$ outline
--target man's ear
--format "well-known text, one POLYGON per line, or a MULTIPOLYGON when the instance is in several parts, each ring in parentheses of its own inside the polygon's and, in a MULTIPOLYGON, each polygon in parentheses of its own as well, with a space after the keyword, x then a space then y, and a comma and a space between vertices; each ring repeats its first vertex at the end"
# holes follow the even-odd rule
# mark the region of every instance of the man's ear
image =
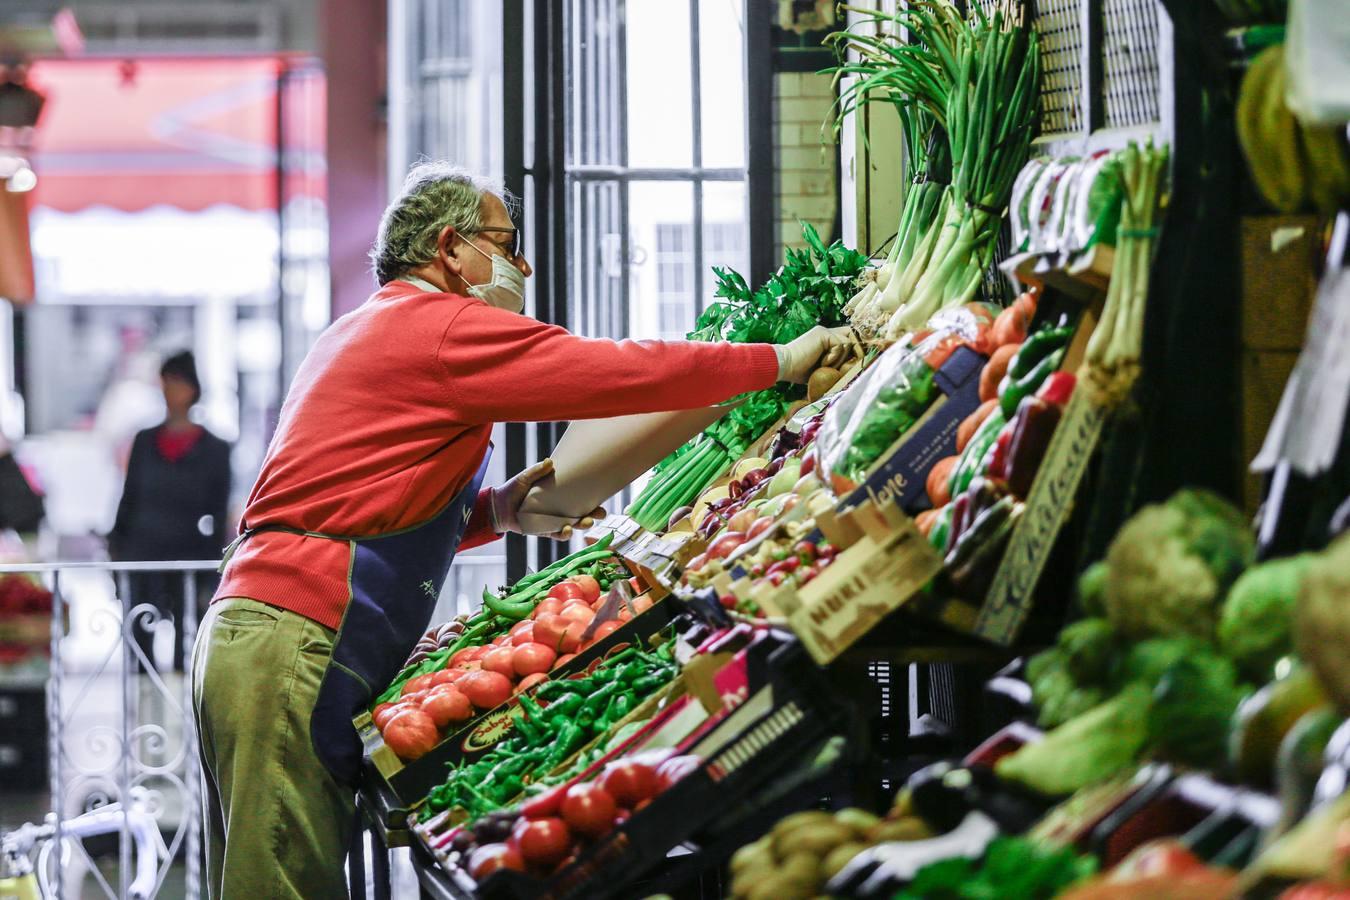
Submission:
POLYGON ((438 236, 438 255, 442 263, 448 271, 457 277, 461 274, 462 265, 457 257, 458 249, 456 245, 457 232, 454 227, 446 225, 440 232, 438 236))

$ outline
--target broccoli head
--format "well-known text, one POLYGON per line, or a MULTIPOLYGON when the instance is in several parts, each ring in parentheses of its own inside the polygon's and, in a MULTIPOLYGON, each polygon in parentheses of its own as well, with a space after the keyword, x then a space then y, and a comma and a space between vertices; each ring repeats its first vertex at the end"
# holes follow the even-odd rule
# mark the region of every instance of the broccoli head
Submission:
POLYGON ((1104 616, 1104 593, 1109 567, 1105 560, 1100 560, 1090 566, 1081 573, 1077 583, 1077 594, 1079 606, 1087 616, 1104 616))
POLYGON ((1240 667, 1244 674, 1259 682, 1268 681, 1272 676, 1275 662, 1292 651, 1292 629, 1299 588, 1313 556, 1302 555, 1264 563, 1245 572, 1233 585, 1220 611, 1218 626, 1218 639, 1222 651, 1240 667))
POLYGON ((1066 667, 1077 682, 1090 684, 1103 682, 1109 678, 1116 656, 1116 631, 1109 621, 1101 618, 1087 618, 1071 624, 1062 629, 1058 638, 1058 646, 1063 653, 1066 667))
POLYGON ((1178 659, 1164 671, 1154 690, 1148 714, 1149 740, 1164 757, 1190 765, 1207 766, 1224 757, 1229 725, 1243 695, 1232 662, 1211 652, 1203 652, 1178 659))
POLYGON ((1253 559, 1254 537, 1240 513, 1218 497, 1205 491, 1188 489, 1179 492, 1165 503, 1143 507, 1122 527, 1107 552, 1109 569, 1103 598, 1106 616, 1124 636, 1137 639, 1157 635, 1188 635, 1207 640, 1213 639, 1218 604, 1233 581, 1253 559))

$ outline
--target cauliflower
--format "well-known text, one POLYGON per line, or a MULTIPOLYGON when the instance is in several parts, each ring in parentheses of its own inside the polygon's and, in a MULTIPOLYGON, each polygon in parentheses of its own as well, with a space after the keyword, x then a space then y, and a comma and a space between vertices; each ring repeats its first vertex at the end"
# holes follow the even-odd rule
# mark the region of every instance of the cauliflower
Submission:
POLYGON ((1154 635, 1188 635, 1207 640, 1213 639, 1217 606, 1231 583, 1253 559, 1254 539, 1241 513, 1208 491, 1188 489, 1179 492, 1163 504, 1145 506, 1126 522, 1108 549, 1107 560, 1109 568, 1103 602, 1107 619, 1126 637, 1138 639, 1154 635))
POLYGON ((1218 638, 1222 651, 1240 667, 1245 674, 1259 682, 1267 682, 1278 659, 1292 651, 1292 626, 1299 587, 1313 557, 1306 554, 1261 564, 1247 571, 1233 585, 1221 609, 1218 625, 1218 638))
POLYGON ((1309 564, 1298 595, 1294 631, 1295 642, 1299 655, 1309 666, 1342 712, 1350 712, 1350 635, 1350 533, 1341 536, 1309 564))

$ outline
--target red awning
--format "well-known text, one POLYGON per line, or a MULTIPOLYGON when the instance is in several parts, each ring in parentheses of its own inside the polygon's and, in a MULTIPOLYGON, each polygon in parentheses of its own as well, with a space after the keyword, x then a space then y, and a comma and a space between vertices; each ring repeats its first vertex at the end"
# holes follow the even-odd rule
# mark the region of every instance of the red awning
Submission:
MULTIPOLYGON (((134 212, 160 203, 192 211, 222 203, 246 209, 273 209, 277 202, 277 85, 288 60, 277 57, 256 58, 107 60, 48 60, 33 64, 29 83, 47 95, 47 104, 37 130, 32 160, 38 179, 34 204, 69 212, 100 205, 134 212)), ((305 103, 303 128, 286 123, 288 169, 287 198, 300 194, 323 197, 324 185, 322 162, 322 101, 305 103)), ((289 81, 284 110, 290 112, 293 83, 289 81)))

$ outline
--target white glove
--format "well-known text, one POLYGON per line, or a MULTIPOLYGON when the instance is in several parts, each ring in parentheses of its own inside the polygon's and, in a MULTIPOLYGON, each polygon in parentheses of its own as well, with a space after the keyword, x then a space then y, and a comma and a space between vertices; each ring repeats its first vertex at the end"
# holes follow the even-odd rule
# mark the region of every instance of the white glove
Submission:
MULTIPOLYGON (((574 526, 583 530, 590 528, 596 519, 602 518, 607 514, 604 509, 598 508, 588 515, 571 524, 565 524, 557 530, 545 531, 529 527, 522 523, 519 510, 522 503, 532 487, 553 474, 553 463, 551 459, 546 459, 521 472, 501 485, 490 490, 490 509, 493 528, 499 534, 508 532, 543 536, 562 541, 570 540, 574 526)), ((556 522, 552 517, 529 516, 529 520, 556 522)))
POLYGON ((818 325, 786 345, 773 345, 779 360, 778 380, 804 384, 815 369, 824 366, 837 366, 849 358, 860 347, 857 335, 850 326, 828 328, 818 325))

